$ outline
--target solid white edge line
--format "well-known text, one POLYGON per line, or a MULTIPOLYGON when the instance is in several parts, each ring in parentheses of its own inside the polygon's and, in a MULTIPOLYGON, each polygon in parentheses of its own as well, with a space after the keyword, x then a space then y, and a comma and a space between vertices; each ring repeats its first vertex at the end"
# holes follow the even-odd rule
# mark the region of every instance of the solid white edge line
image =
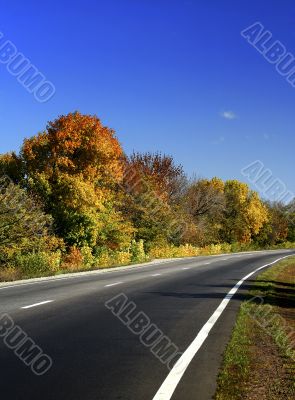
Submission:
POLYGON ((253 275, 262 269, 274 264, 283 259, 291 256, 289 255, 280 258, 270 263, 256 269, 247 275, 238 282, 228 293, 206 323, 199 332, 196 337, 179 359, 171 370, 156 394, 153 398, 153 400, 170 400, 177 386, 189 365, 192 360, 208 336, 211 330, 223 312, 234 295, 243 283, 253 275))
POLYGON ((20 307, 23 309, 27 309, 31 308, 45 304, 53 302, 53 300, 49 300, 41 302, 26 306, 20 307))
POLYGON ((110 287, 120 284, 124 283, 122 282, 115 282, 117 283, 114 283, 110 284, 104 286, 106 287, 110 287))

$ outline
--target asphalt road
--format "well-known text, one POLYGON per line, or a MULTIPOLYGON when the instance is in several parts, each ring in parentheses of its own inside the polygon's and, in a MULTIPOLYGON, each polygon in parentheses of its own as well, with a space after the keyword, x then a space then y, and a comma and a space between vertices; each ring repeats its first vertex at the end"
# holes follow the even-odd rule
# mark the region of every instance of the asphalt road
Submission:
MULTIPOLYGON (((245 282, 228 304, 215 323, 210 325, 212 329, 194 356, 170 395, 159 395, 158 391, 170 373, 164 356, 160 361, 155 354, 157 349, 142 345, 138 331, 134 333, 114 314, 120 310, 120 300, 124 298, 132 311, 128 316, 125 312, 125 322, 131 321, 139 312, 143 312, 154 328, 160 330, 179 353, 185 352, 212 315, 224 298, 239 280, 257 268, 294 252, 283 251, 258 252, 186 259, 100 274, 7 287, 0 286, 0 398, 7 400, 140 400, 166 399, 181 400, 211 400, 216 388, 216 379, 222 358, 222 354, 229 339, 241 300, 245 299, 251 282, 245 282), (1 317, 5 312, 19 328, 19 334, 24 333, 38 345, 41 351, 52 359, 52 365, 48 372, 39 376, 35 375, 29 365, 16 355, 13 346, 18 342, 9 342, 12 348, 7 347, 8 324, 6 334, 1 317), (108 301, 121 294, 117 303, 108 301)), ((178 356, 168 365, 173 366, 178 356)))

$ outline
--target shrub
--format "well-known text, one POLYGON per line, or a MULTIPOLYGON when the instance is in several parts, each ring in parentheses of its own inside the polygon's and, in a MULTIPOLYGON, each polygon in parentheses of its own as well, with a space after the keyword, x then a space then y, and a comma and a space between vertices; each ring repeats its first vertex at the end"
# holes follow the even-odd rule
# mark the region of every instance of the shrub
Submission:
POLYGON ((83 260, 83 268, 88 269, 90 269, 95 266, 96 260, 92 253, 92 249, 88 246, 85 246, 81 248, 81 253, 83 260))
POLYGON ((122 252, 117 252, 113 255, 112 259, 113 258, 114 265, 125 265, 130 264, 132 256, 130 252, 126 251, 125 252, 121 251, 122 252))
POLYGON ((228 243, 223 243, 219 246, 221 246, 221 253, 228 253, 232 252, 232 245, 228 243))
POLYGON ((107 267, 112 265, 112 258, 108 250, 107 249, 103 249, 98 255, 97 253, 95 259, 98 266, 104 268, 102 267, 107 267))
POLYGON ((62 269, 71 270, 79 270, 83 268, 83 256, 80 249, 79 250, 76 246, 72 246, 67 254, 64 256, 63 261, 61 267, 62 269))
POLYGON ((150 250, 149 255, 152 258, 167 258, 184 257, 188 257, 195 256, 199 255, 199 248, 188 244, 184 245, 182 245, 178 247, 176 246, 171 245, 167 245, 160 247, 155 247, 150 250))
POLYGON ((2 269, 0 269, 0 282, 2 281, 6 282, 7 281, 13 281, 19 279, 21 279, 20 271, 16 269, 16 268, 12 266, 9 266, 2 269))
POLYGON ((49 254, 45 252, 33 252, 29 254, 17 254, 14 260, 14 265, 16 269, 19 269, 22 275, 30 277, 33 276, 40 276, 44 274, 52 273, 53 272, 57 272, 60 266, 61 256, 60 252, 57 252, 49 254))
POLYGON ((131 243, 131 249, 130 247, 131 257, 131 261, 134 262, 142 262, 148 259, 145 253, 143 240, 139 240, 137 243, 134 239, 131 243))

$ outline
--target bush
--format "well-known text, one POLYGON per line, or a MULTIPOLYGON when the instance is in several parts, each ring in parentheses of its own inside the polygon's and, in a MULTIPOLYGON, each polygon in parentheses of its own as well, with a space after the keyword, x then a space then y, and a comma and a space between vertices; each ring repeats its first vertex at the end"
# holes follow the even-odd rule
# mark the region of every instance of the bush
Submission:
POLYGON ((28 254, 19 254, 15 256, 14 263, 14 267, 19 270, 23 276, 32 277, 50 273, 59 271, 61 260, 61 253, 57 252, 49 254, 45 252, 35 252, 28 254))
POLYGON ((232 252, 232 245, 228 243, 223 243, 219 246, 221 246, 221 253, 228 253, 232 252))
POLYGON ((107 267, 113 265, 112 262, 112 258, 110 253, 111 252, 106 249, 102 249, 99 253, 95 255, 95 257, 96 263, 98 267, 107 267))
POLYGON ((134 262, 142 262, 147 260, 148 258, 145 253, 143 240, 139 240, 137 243, 134 239, 131 243, 131 249, 130 247, 131 257, 131 261, 134 262))
POLYGON ((85 246, 81 248, 81 253, 83 260, 83 268, 88 269, 90 269, 95 266, 96 260, 92 253, 92 249, 88 246, 85 246))
POLYGON ((61 266, 62 269, 70 270, 74 270, 72 271, 83 269, 83 256, 81 250, 76 247, 77 246, 72 246, 69 250, 68 254, 65 255, 61 266))
POLYGON ((210 244, 212 245, 205 246, 205 247, 200 249, 200 254, 203 255, 212 255, 221 254, 222 252, 222 248, 221 244, 210 244))
POLYGON ((13 281, 19 279, 21 279, 21 275, 19 270, 12 266, 9 266, 2 269, 0 269, 0 282, 13 281))
POLYGON ((130 252, 126 251, 125 252, 121 251, 122 252, 117 252, 113 255, 112 259, 113 258, 114 265, 126 265, 131 263, 132 256, 130 252))
POLYGON ((168 245, 160 247, 155 247, 150 250, 149 255, 152 258, 168 258, 183 257, 187 257, 196 256, 200 254, 200 249, 197 247, 188 244, 184 245, 178 246, 168 245))

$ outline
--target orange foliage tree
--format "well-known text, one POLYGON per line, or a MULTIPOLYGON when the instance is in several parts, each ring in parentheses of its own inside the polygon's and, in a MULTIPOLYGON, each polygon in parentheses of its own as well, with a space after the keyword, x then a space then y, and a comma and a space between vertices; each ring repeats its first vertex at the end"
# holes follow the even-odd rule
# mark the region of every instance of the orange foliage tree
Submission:
POLYGON ((52 122, 48 123, 46 131, 24 141, 21 153, 27 183, 28 187, 43 199, 47 212, 53 215, 57 234, 63 237, 69 245, 76 245, 81 246, 88 245, 94 248, 98 246, 107 246, 115 249, 127 246, 131 239, 133 228, 129 222, 124 221, 120 213, 115 191, 116 186, 123 178, 122 148, 115 135, 114 131, 102 125, 101 121, 95 116, 85 115, 75 112, 59 118, 52 122))

